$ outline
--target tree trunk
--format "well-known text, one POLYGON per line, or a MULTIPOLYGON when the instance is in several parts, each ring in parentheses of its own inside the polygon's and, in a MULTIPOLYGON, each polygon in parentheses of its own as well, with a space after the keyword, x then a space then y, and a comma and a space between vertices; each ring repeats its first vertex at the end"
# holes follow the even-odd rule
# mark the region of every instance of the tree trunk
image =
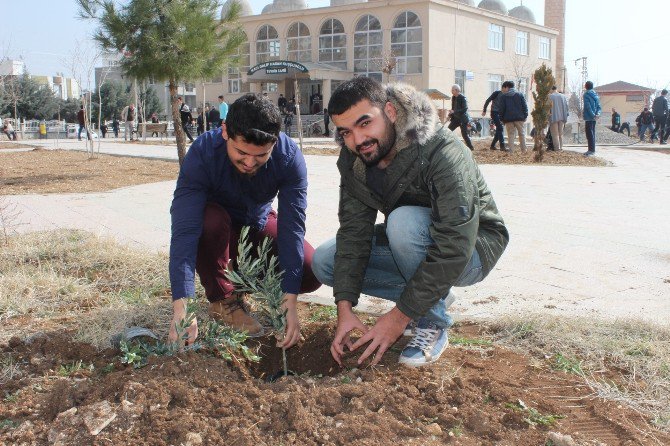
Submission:
POLYGON ((172 108, 172 113, 174 130, 177 146, 178 157, 180 166, 182 164, 185 156, 185 135, 181 123, 180 111, 179 111, 177 99, 177 83, 175 79, 170 79, 169 84, 170 97, 172 108))
POLYGON ((543 158, 545 150, 544 149, 544 143, 546 135, 544 130, 537 130, 536 128, 536 132, 534 138, 534 151, 536 152, 533 159, 537 162, 541 162, 543 158))

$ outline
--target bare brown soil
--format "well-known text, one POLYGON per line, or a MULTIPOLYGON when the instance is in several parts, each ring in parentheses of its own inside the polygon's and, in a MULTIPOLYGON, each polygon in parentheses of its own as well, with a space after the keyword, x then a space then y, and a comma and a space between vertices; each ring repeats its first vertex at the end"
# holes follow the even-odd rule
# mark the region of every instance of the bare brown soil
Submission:
POLYGON ((557 151, 545 151, 541 162, 536 162, 534 158, 536 153, 532 149, 533 146, 530 140, 526 143, 528 148, 527 152, 522 152, 516 143, 515 151, 510 153, 499 150, 490 150, 490 146, 492 139, 473 141, 475 149, 473 153, 478 164, 517 164, 540 165, 579 166, 593 167, 608 165, 605 161, 597 156, 593 157, 586 157, 580 152, 575 152, 567 150, 557 151))
MULTIPOLYGON (((35 334, 11 340, 0 348, 2 364, 14 363, 13 375, 3 383, 4 400, 0 401, 0 444, 71 445, 93 444, 176 445, 218 444, 235 445, 380 445, 403 444, 432 445, 546 445, 551 431, 573 436, 576 445, 639 445, 670 444, 670 436, 653 431, 643 415, 615 403, 597 399, 579 376, 551 370, 545 358, 535 358, 495 346, 476 348, 450 347, 437 365, 417 370, 396 365, 402 342, 386 354, 380 367, 355 369, 355 356, 346 357, 347 368, 341 370, 330 357, 328 347, 333 335, 334 321, 305 323, 305 342, 289 351, 289 366, 296 374, 268 384, 264 378, 280 370, 280 353, 267 338, 259 348, 263 360, 257 364, 233 364, 203 352, 191 352, 172 357, 152 357, 147 366, 137 369, 120 363, 117 350, 98 351, 89 345, 74 342, 67 332, 35 334), (64 374, 62 367, 82 360, 81 370, 64 374), (91 434, 104 425, 98 435, 91 434)), ((481 327, 469 323, 452 330, 453 338, 482 339, 481 327)), ((303 307, 302 321, 308 320, 303 307)))
POLYGON ((3 149, 19 149, 30 148, 34 148, 37 146, 35 146, 21 142, 16 142, 0 141, 0 150, 3 149))
POLYGON ((176 179, 179 167, 178 163, 158 160, 151 160, 139 158, 98 155, 91 159, 87 153, 74 151, 35 149, 27 152, 18 152, 0 153, 0 195, 10 195, 34 193, 77 193, 107 191, 112 189, 140 184, 176 179))

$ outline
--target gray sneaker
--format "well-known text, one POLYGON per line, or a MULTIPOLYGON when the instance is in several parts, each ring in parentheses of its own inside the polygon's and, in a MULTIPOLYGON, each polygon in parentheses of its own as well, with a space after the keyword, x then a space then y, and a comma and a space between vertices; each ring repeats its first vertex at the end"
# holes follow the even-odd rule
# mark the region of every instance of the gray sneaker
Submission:
POLYGON ((411 367, 418 367, 434 363, 448 347, 448 329, 439 327, 433 322, 421 319, 416 326, 414 338, 409 342, 402 352, 399 359, 399 363, 411 367))

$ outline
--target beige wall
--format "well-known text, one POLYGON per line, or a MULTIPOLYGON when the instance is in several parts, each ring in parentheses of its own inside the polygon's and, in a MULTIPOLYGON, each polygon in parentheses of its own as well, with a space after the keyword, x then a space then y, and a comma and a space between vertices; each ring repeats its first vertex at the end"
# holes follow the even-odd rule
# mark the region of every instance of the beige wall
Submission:
POLYGON ((650 107, 649 102, 649 95, 648 92, 645 96, 646 100, 640 101, 627 101, 627 94, 606 94, 599 94, 602 111, 603 109, 601 124, 609 125, 611 121, 611 109, 614 107, 621 116, 622 123, 628 121, 631 125, 635 125, 635 119, 642 111, 646 107, 650 107))
MULTIPOLYGON (((420 89, 435 88, 448 94, 453 83, 456 69, 474 72, 474 80, 466 81, 465 92, 473 110, 480 110, 489 94, 488 74, 501 74, 510 79, 514 77, 514 66, 522 67, 529 84, 532 73, 543 61, 555 70, 557 32, 543 27, 447 0, 391 0, 383 2, 364 3, 334 7, 314 8, 302 11, 259 15, 243 17, 241 21, 250 43, 251 63, 255 64, 255 41, 258 30, 265 24, 273 25, 279 34, 281 47, 280 58, 286 60, 286 33, 290 25, 298 20, 306 24, 311 32, 312 62, 318 62, 318 36, 325 19, 336 18, 343 23, 347 37, 347 69, 353 73, 354 45, 353 36, 356 22, 366 14, 372 14, 381 21, 383 32, 383 52, 391 53, 391 29, 398 14, 404 11, 412 11, 418 15, 422 23, 423 43, 422 74, 390 75, 390 80, 408 82, 420 89), (505 26, 505 51, 488 50, 488 27, 491 22, 505 26), (529 56, 515 56, 517 29, 529 32, 529 56), (544 61, 538 58, 540 35, 551 37, 551 60, 544 61)), ((224 73, 224 82, 220 84, 206 84, 206 100, 215 104, 217 95, 224 93, 227 102, 233 102, 240 94, 227 94, 228 84, 224 73)), ((280 83, 278 92, 268 94, 274 102, 284 90, 284 85, 280 83)), ((259 85, 252 84, 252 91, 260 91, 259 85)), ((198 103, 202 102, 202 91, 198 91, 198 103)))

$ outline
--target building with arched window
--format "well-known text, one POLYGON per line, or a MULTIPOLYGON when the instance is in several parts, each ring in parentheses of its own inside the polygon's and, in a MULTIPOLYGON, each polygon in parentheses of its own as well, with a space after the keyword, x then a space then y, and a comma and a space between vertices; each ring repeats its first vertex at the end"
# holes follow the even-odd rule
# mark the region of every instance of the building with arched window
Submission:
MULTIPOLYGON (((516 80, 521 92, 528 95, 532 86, 531 78, 533 71, 543 63, 562 74, 562 35, 565 0, 546 0, 553 5, 545 8, 545 26, 536 24, 534 14, 517 0, 507 0, 512 8, 508 9, 503 0, 481 0, 477 6, 473 0, 332 0, 329 7, 308 8, 303 0, 275 0, 264 8, 262 13, 253 15, 246 0, 227 0, 241 3, 243 14, 240 21, 248 39, 240 50, 240 66, 229 68, 222 77, 204 85, 205 100, 215 104, 217 95, 223 94, 229 103, 245 92, 266 92, 274 102, 282 94, 289 99, 295 96, 300 100, 302 114, 320 112, 339 83, 355 76, 368 76, 384 82, 404 81, 424 90, 435 89, 450 95, 450 86, 459 83, 473 110, 478 110, 492 91, 499 88, 503 80, 516 80)), ((224 15, 230 6, 228 2, 223 8, 224 15)))

